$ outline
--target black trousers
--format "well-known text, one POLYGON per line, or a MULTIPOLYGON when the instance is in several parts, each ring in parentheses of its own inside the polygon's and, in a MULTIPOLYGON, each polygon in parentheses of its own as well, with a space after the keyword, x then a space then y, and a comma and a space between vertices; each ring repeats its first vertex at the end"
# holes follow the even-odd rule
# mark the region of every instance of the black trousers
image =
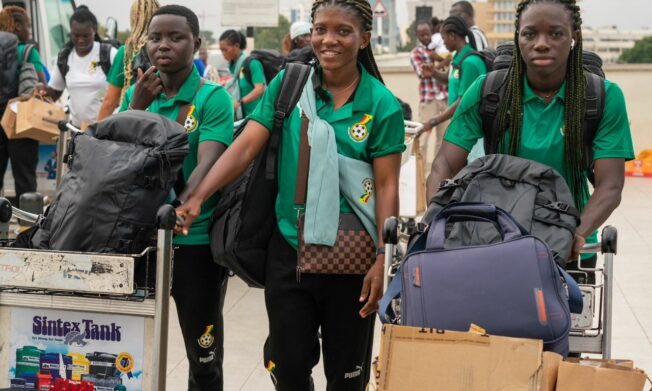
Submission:
POLYGON ((188 391, 223 391, 224 326, 223 313, 224 300, 228 281, 226 269, 214 263, 209 246, 205 245, 194 246, 190 245, 175 246, 174 254, 172 294, 176 304, 179 321, 184 340, 189 366, 188 391))
POLYGON ((321 328, 323 357, 328 391, 364 391, 369 380, 373 339, 374 317, 361 318, 357 312, 364 306, 359 301, 362 286, 363 276, 338 275, 316 275, 302 274, 299 283, 296 276, 297 252, 289 245, 277 230, 271 240, 268 255, 265 295, 270 331, 264 350, 264 362, 278 391, 303 391, 312 390, 312 368, 319 362, 320 348, 318 333, 321 328))
POLYGON ((8 163, 11 159, 12 173, 14 179, 16 196, 16 205, 23 193, 36 191, 37 187, 36 174, 36 170, 38 162, 38 156, 39 142, 31 139, 22 139, 8 140, 4 131, 0 127, 0 189, 4 188, 4 178, 8 163))

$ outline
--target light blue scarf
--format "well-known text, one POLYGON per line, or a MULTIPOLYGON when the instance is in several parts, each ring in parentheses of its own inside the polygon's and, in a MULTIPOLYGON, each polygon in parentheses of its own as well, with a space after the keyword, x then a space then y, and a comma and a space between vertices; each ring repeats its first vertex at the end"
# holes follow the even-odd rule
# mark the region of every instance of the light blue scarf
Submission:
MULTIPOLYGON (((231 95, 234 101, 238 101, 241 99, 239 82, 240 78, 241 69, 246 57, 243 53, 235 63, 234 68, 234 73, 232 79, 227 82, 225 86, 227 90, 231 95)), ((239 120, 243 118, 243 109, 241 105, 235 113, 235 121, 239 120)))
POLYGON ((316 105, 316 98, 311 75, 304 88, 300 101, 300 105, 303 112, 309 120, 308 141, 311 146, 307 196, 306 201, 303 235, 305 243, 326 245, 332 247, 335 243, 339 224, 340 192, 345 197, 376 243, 378 244, 375 219, 375 201, 372 166, 368 163, 349 158, 338 154, 335 134, 332 126, 318 116, 316 105), (371 191, 365 191, 365 187, 371 191))

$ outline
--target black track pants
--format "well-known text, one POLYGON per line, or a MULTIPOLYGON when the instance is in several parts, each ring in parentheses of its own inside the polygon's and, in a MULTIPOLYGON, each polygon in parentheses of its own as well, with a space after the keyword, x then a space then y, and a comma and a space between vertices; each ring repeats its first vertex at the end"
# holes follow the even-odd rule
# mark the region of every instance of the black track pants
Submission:
POLYGON ((214 263, 208 245, 182 245, 175 246, 173 270, 172 295, 175 301, 179 320, 189 363, 189 372, 188 391, 223 391, 223 359, 224 351, 223 347, 224 337, 223 305, 228 281, 226 269, 214 263))
POLYGON ((0 128, 0 189, 4 188, 4 176, 8 165, 8 161, 11 160, 12 174, 14 179, 17 205, 21 194, 36 191, 37 187, 36 172, 38 161, 39 142, 31 139, 22 139, 8 140, 2 128, 0 128))
POLYGON ((303 274, 297 283, 296 267, 297 257, 296 252, 276 230, 270 243, 267 268, 265 295, 270 331, 264 350, 264 361, 278 391, 306 391, 312 389, 311 369, 319 362, 320 348, 318 332, 321 328, 323 357, 328 391, 364 391, 369 380, 374 321, 373 315, 363 320, 358 313, 363 305, 359 300, 364 276, 332 275, 313 275, 303 274))

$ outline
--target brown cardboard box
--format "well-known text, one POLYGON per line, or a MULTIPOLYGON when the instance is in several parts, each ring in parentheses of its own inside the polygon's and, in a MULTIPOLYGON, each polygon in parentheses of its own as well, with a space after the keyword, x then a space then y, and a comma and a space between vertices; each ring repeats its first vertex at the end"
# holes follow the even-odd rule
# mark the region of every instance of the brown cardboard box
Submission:
POLYGON ((560 363, 558 371, 557 386, 557 391, 581 391, 585 390, 600 391, 643 391, 647 377, 644 371, 634 368, 633 362, 629 360, 609 360, 569 358, 560 363))
POLYGON ((65 114, 62 108, 53 103, 44 101, 39 98, 34 96, 26 101, 19 103, 16 122, 15 138, 31 138, 45 144, 53 144, 57 141, 54 139, 60 135, 57 122, 65 119, 65 114))
POLYGON ((557 374, 557 366, 562 357, 551 352, 543 354, 543 344, 541 340, 536 340, 489 336, 483 333, 471 332, 466 333, 390 325, 383 326, 379 368, 379 390, 388 391, 433 391, 437 390, 492 391, 496 390, 525 391, 553 391, 557 374))
POLYGON ((14 138, 16 127, 16 121, 18 104, 21 100, 19 98, 15 98, 8 101, 7 105, 1 120, 0 125, 4 131, 8 139, 14 138))

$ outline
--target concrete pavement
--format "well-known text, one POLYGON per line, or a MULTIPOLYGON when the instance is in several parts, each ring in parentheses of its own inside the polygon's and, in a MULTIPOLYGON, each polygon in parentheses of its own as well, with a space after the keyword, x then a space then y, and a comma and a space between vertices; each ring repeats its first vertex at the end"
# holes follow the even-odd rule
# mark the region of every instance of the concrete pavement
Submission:
MULTIPOLYGON (((652 179, 628 178, 626 184, 621 205, 609 219, 608 224, 616 226, 619 232, 618 253, 615 259, 615 279, 613 325, 613 358, 633 359, 636 365, 652 375, 652 297, 650 288, 652 279, 652 179)), ((267 321, 262 290, 248 288, 237 277, 230 280, 224 311, 225 315, 225 354, 224 367, 226 391, 273 391, 273 386, 263 366, 262 349, 267 333, 267 321)), ((168 391, 180 391, 186 389, 188 365, 176 316, 176 309, 171 309, 170 348, 168 363, 168 391)), ((325 381, 321 364, 314 371, 316 390, 325 390, 325 381)))

